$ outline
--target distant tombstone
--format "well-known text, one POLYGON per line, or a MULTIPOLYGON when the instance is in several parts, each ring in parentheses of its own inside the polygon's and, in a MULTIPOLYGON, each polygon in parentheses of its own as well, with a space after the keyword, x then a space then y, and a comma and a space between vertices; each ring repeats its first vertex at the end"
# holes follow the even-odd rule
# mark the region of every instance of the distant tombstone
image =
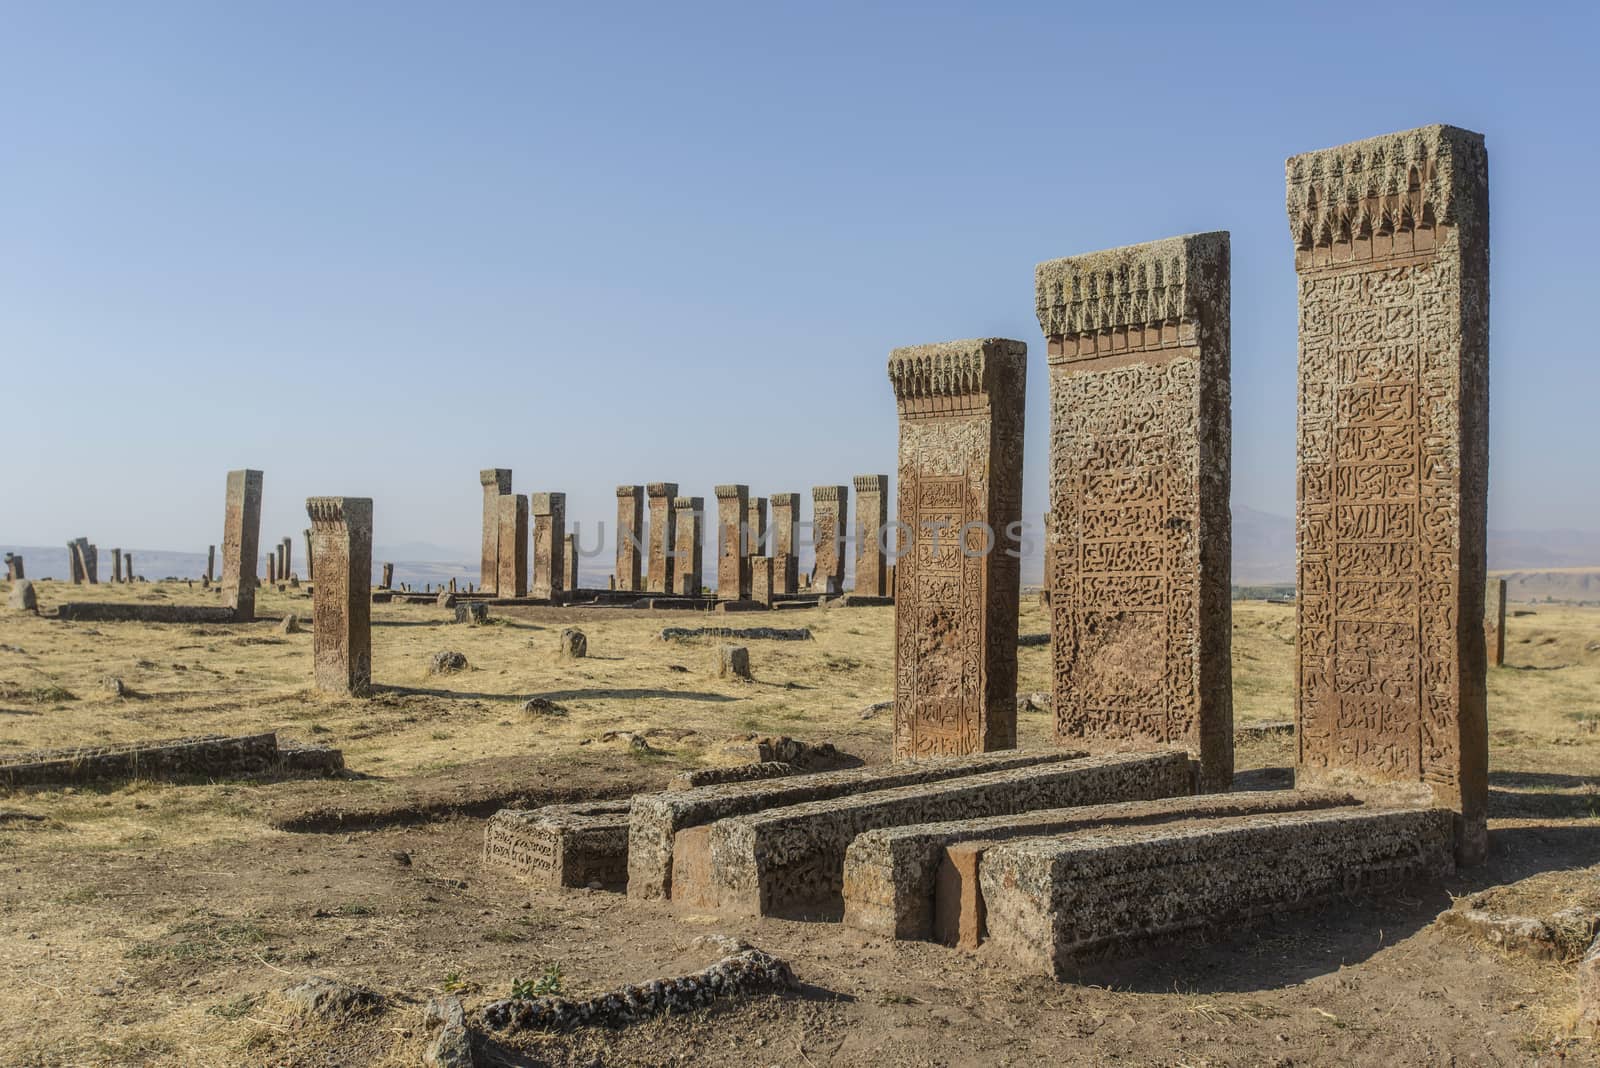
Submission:
POLYGON ((481 562, 479 586, 485 590, 493 589, 498 579, 500 566, 499 537, 503 520, 499 498, 510 494, 512 490, 512 471, 508 469, 484 469, 479 472, 483 494, 483 508, 481 562))
POLYGON ((830 595, 842 593, 844 584, 846 539, 848 531, 848 515, 849 487, 842 485, 813 487, 813 515, 812 534, 814 554, 813 582, 830 595))
POLYGON ((645 509, 644 502, 644 489, 642 485, 629 484, 617 486, 617 533, 615 575, 612 588, 637 593, 641 588, 645 509))
POLYGON ((371 656, 371 564, 373 507, 371 498, 313 497, 306 502, 318 558, 322 563, 322 575, 315 584, 313 596, 313 635, 314 677, 317 688, 330 693, 364 695, 370 690, 372 669, 371 656))
POLYGON ((800 501, 799 493, 781 493, 770 495, 770 554, 773 559, 773 589, 775 594, 786 595, 798 594, 800 587, 797 541, 800 501))
POLYGON ((1491 578, 1486 582, 1485 599, 1484 626, 1486 653, 1489 666, 1499 667, 1504 665, 1505 653, 1505 634, 1507 582, 1504 578, 1491 578))
POLYGON ((236 622, 250 622, 254 620, 255 593, 258 583, 255 569, 259 544, 260 513, 263 487, 263 474, 257 470, 244 469, 229 472, 227 476, 222 571, 222 596, 234 608, 236 622))
POLYGON ((531 591, 534 597, 551 598, 563 591, 565 576, 565 492, 546 492, 531 495, 530 501, 533 529, 533 561, 531 591))
POLYGON ((886 577, 885 529, 888 522, 888 475, 857 475, 853 480, 856 496, 855 572, 854 589, 857 594, 876 597, 887 596, 886 577))
POLYGON ((739 600, 748 597, 749 579, 741 531, 748 518, 749 487, 742 484, 727 484, 715 486, 718 510, 717 521, 717 598, 728 601, 739 600))
POLYGON ((659 482, 646 485, 649 517, 647 591, 655 593, 675 593, 674 577, 677 560, 674 541, 675 529, 674 502, 677 495, 678 483, 659 482))
POLYGON ((563 550, 563 588, 569 592, 574 590, 578 587, 577 568, 577 554, 575 536, 571 534, 567 534, 564 539, 563 550))
POLYGON ((380 588, 385 589, 393 589, 393 579, 394 567, 392 563, 386 562, 382 564, 382 574, 380 588))

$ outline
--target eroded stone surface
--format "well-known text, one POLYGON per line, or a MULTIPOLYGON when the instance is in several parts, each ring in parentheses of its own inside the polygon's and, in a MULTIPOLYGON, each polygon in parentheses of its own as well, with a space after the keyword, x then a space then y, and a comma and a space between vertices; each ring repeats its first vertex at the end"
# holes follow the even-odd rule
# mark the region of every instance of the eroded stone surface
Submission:
POLYGON ((797 533, 800 508, 800 495, 796 493, 779 493, 770 496, 771 516, 769 555, 773 557, 773 592, 779 595, 792 595, 799 592, 797 533))
POLYGON ((888 475, 857 475, 853 480, 856 497, 855 560, 854 590, 858 595, 878 597, 890 596, 893 592, 888 588, 885 545, 890 535, 885 531, 888 521, 888 475))
POLYGON ((1021 752, 1015 750, 907 763, 885 768, 860 768, 766 781, 727 784, 684 791, 673 791, 635 796, 630 818, 628 858, 628 892, 630 897, 659 898, 670 896, 673 837, 683 829, 768 808, 1019 767, 1069 760, 1084 754, 1065 750, 1021 752))
POLYGON ((1487 665, 1497 667, 1504 666, 1507 581, 1502 578, 1491 578, 1486 582, 1484 614, 1483 620, 1487 665))
POLYGON ((503 809, 490 818, 485 832, 484 863, 505 868, 540 887, 586 887, 592 882, 619 887, 627 881, 628 823, 629 800, 618 800, 547 806, 534 810, 503 809))
POLYGON ((1481 859, 1486 848, 1487 750, 1485 651, 1480 629, 1485 581, 1488 394, 1488 210, 1486 153, 1481 135, 1446 126, 1432 126, 1293 157, 1286 165, 1287 204, 1299 286, 1297 739, 1299 776, 1308 780, 1353 775, 1373 780, 1427 783, 1438 801, 1460 813, 1459 848, 1463 863, 1481 859))
POLYGON ((811 576, 812 586, 829 595, 842 593, 844 588, 849 492, 849 487, 842 485, 813 486, 813 513, 811 533, 814 553, 814 564, 811 576))
POLYGON ((742 600, 749 598, 750 584, 747 560, 748 552, 743 533, 749 511, 749 486, 741 484, 727 484, 714 487, 718 510, 717 521, 717 597, 729 601, 742 600))
POLYGON ((903 939, 931 937, 936 877, 944 850, 962 843, 981 842, 991 845, 1004 840, 1099 828, 1166 823, 1178 820, 1356 805, 1356 798, 1341 792, 1282 790, 1211 795, 1163 797, 1159 799, 1030 811, 1019 814, 901 826, 870 831, 857 837, 847 849, 844 872, 844 922, 859 929, 903 939))
POLYGON ((630 484, 617 486, 617 539, 614 589, 635 593, 642 590, 642 560, 645 543, 644 520, 645 514, 643 485, 630 484))
POLYGON ((800 770, 791 764, 773 760, 731 766, 695 769, 678 773, 669 782, 668 790, 687 790, 699 787, 729 783, 767 780, 797 774, 800 770))
POLYGON ((688 596, 699 596, 704 586, 702 566, 704 543, 704 499, 700 497, 678 496, 672 500, 674 550, 677 554, 675 577, 678 587, 675 592, 688 596))
POLYGON ((1050 261, 1036 267, 1036 313, 1048 341, 1051 420, 1051 505, 1047 523, 1046 580, 1050 590, 1056 729, 1061 744, 1159 748, 1182 745, 1199 759, 1205 789, 1227 790, 1232 777, 1230 526, 1230 256, 1227 232, 1192 235, 1050 261))
POLYGON ((1020 519, 1026 347, 1022 342, 992 338, 895 349, 887 366, 899 413, 898 521, 910 527, 911 548, 897 559, 894 752, 900 758, 971 753, 1015 746, 1016 641, 1020 584, 1019 559, 1005 552, 998 539, 1020 519))
POLYGON ((533 559, 532 596, 550 598, 558 595, 565 590, 565 492, 534 493, 529 501, 533 518, 533 559))
POLYGON ((647 588, 649 592, 671 594, 677 592, 675 580, 677 564, 673 512, 673 502, 677 495, 678 483, 658 482, 646 485, 649 525, 647 588))
POLYGON ((205 736, 100 747, 48 750, 9 754, 0 760, 0 784, 8 788, 55 782, 83 782, 108 779, 186 775, 224 775, 269 771, 279 762, 279 750, 274 732, 242 736, 205 736))
POLYGON ((371 640, 371 570, 373 503, 370 498, 334 497, 312 497, 305 502, 312 529, 315 556, 321 564, 313 592, 313 640, 314 680, 318 689, 329 693, 363 695, 370 690, 372 669, 371 640))
POLYGON ((248 469, 232 471, 227 474, 223 550, 222 595, 238 622, 254 621, 254 601, 257 584, 256 561, 259 547, 260 515, 263 486, 263 472, 248 469))
POLYGON ((715 822, 709 829, 710 874, 717 906, 745 915, 769 915, 800 911, 814 914, 842 908, 846 849, 857 835, 884 827, 920 823, 943 817, 975 817, 1024 813, 1034 809, 1156 798, 1191 791, 1193 782, 1187 755, 1175 753, 1112 755, 1014 769, 786 806, 715 822))
POLYGON ((1061 979, 1083 958, 1127 947, 1155 937, 1307 907, 1349 893, 1394 888, 1413 878, 1440 878, 1454 871, 1451 848, 1452 813, 1443 809, 1358 809, 1238 817, 1163 827, 1092 831, 1005 843, 986 851, 980 875, 991 945, 1029 969, 1061 979))
POLYGON ((497 538, 497 569, 494 588, 499 597, 525 597, 528 593, 529 498, 526 494, 508 494, 497 497, 499 532, 497 538))
POLYGON ((501 523, 500 497, 508 495, 512 492, 512 471, 508 469, 485 469, 480 471, 480 481, 483 491, 483 517, 480 576, 479 587, 489 592, 495 590, 498 582, 500 565, 499 542, 501 523))

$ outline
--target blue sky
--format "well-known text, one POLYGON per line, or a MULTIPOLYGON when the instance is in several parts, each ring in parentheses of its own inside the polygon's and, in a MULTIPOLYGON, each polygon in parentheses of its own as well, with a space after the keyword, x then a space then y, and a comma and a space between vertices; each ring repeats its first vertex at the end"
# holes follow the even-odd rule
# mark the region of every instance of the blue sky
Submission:
POLYGON ((1032 268, 1040 260, 1198 230, 1233 232, 1234 504, 1292 514, 1296 289, 1283 202, 1283 161, 1289 154, 1437 121, 1483 131, 1490 150, 1493 249, 1491 526, 1600 528, 1593 462, 1600 364, 1583 323, 1600 239, 1594 9, 1405 4, 1289 15, 1290 5, 889 5, 177 4, 6 4, 0 50, 0 502, 0 541, 55 545, 81 533, 105 544, 187 549, 219 540, 225 470, 246 465, 266 470, 265 538, 300 531, 308 494, 374 496, 379 541, 477 545, 481 466, 513 467, 517 491, 566 490, 572 519, 611 519, 616 483, 672 480, 708 499, 716 482, 743 481, 763 495, 894 469, 895 418, 883 362, 893 346, 991 334, 1030 344, 1026 512, 1045 509, 1047 416, 1043 345, 1033 314, 1032 268))

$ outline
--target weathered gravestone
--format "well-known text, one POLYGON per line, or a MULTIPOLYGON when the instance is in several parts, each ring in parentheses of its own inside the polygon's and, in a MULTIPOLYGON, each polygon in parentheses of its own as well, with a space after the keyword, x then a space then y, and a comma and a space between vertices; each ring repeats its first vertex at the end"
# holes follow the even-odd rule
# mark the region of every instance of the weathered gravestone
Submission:
POLYGON ((1505 654, 1505 632, 1507 581, 1502 578, 1496 579, 1491 578, 1486 583, 1483 621, 1487 662, 1489 666, 1503 666, 1505 654))
POLYGON ((364 695, 371 686, 371 572, 373 505, 371 498, 333 497, 311 497, 306 502, 321 572, 313 592, 313 637, 314 677, 317 688, 328 693, 364 695))
POLYGON ((896 639, 894 753, 901 759, 1006 749, 1016 746, 1016 645, 1020 580, 1018 558, 1005 552, 996 536, 1020 520, 1026 348, 1022 342, 992 338, 895 349, 887 366, 899 413, 898 519, 909 526, 910 549, 898 562, 900 584, 895 611, 896 639))
POLYGON ((612 588, 629 592, 640 592, 642 574, 641 559, 644 543, 644 486, 631 484, 617 486, 617 531, 615 580, 612 588))
POLYGON ((679 496, 673 499, 674 545, 677 556, 675 576, 679 584, 679 592, 687 596, 699 596, 704 585, 702 567, 703 553, 704 499, 700 497, 679 496))
POLYGON ((717 597, 729 601, 747 599, 749 594, 749 577, 746 559, 747 554, 742 533, 748 515, 749 487, 742 484, 728 484, 715 486, 718 507, 717 528, 718 562, 717 567, 717 597))
POLYGON ((563 592, 565 572, 565 494, 560 492, 534 493, 530 501, 533 518, 533 557, 532 594, 536 597, 551 598, 563 592))
POLYGON ((264 475, 259 470, 232 470, 227 474, 223 551, 222 596, 233 609, 236 622, 252 622, 254 618, 255 593, 258 582, 255 568, 259 545, 260 517, 264 475))
POLYGON ((856 495, 855 593, 866 596, 887 596, 885 543, 888 518, 888 475, 858 475, 853 479, 856 495))
POLYGON ((796 493, 781 493, 770 496, 771 512, 770 554, 773 559, 773 589, 776 594, 787 595, 797 594, 800 588, 798 568, 797 541, 797 529, 800 510, 800 495, 796 493))
POLYGON ((512 471, 508 469, 484 469, 479 472, 483 494, 483 508, 481 561, 479 587, 487 591, 493 591, 498 580, 500 569, 499 535, 501 530, 502 514, 499 499, 512 492, 512 471))
POLYGON ((528 559, 529 499, 528 495, 507 493, 497 498, 499 532, 497 538, 498 563, 494 584, 495 593, 502 598, 525 597, 528 593, 528 559))
POLYGON ((1488 210, 1486 153, 1481 135, 1447 126, 1432 126, 1293 157, 1286 164, 1287 204, 1299 283, 1297 771, 1306 781, 1339 775, 1428 785, 1435 800, 1457 812, 1457 853, 1463 864, 1481 860, 1486 849, 1487 740, 1483 619, 1488 429, 1488 210))
POLYGON ((678 485, 674 483, 659 482, 646 485, 649 515, 648 568, 648 593, 676 593, 674 582, 677 560, 674 541, 675 529, 673 503, 677 495, 678 485))
POLYGON ((566 534, 563 539, 563 589, 570 592, 578 588, 577 566, 577 551, 575 534, 566 534))
POLYGON ((845 564, 845 541, 847 529, 849 488, 843 485, 813 486, 813 511, 812 534, 814 552, 813 585, 820 587, 824 594, 833 595, 843 592, 845 564))
POLYGON ((1051 497, 1046 558, 1053 646, 1055 730, 1059 744, 1143 748, 1184 747, 1201 762, 1202 788, 1225 791, 1233 779, 1230 538, 1229 241, 1227 232, 1184 236, 1041 263, 1036 270, 1036 313, 1048 341, 1051 420, 1051 497))

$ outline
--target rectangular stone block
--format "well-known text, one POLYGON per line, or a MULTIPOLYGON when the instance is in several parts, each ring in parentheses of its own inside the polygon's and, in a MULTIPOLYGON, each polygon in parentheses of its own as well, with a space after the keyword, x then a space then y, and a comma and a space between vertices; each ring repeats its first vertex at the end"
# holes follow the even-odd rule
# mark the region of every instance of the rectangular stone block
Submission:
POLYGON ((673 499, 674 544, 676 556, 676 575, 679 586, 678 592, 686 596, 699 596, 704 586, 702 566, 704 545, 703 533, 704 523, 704 498, 680 496, 673 499))
MULTIPOLYGON (((1019 814, 908 825, 869 831, 858 836, 847 850, 844 869, 844 923, 860 929, 900 939, 925 939, 932 936, 937 896, 937 876, 947 852, 960 845, 973 845, 978 854, 1004 840, 1066 833, 1074 831, 1167 823, 1183 820, 1356 805, 1352 795, 1338 792, 1282 790, 1186 796, 1031 811, 1019 814)), ((964 904, 962 915, 972 911, 964 904)))
POLYGON ((1504 665, 1507 581, 1503 578, 1497 579, 1492 578, 1487 581, 1485 593, 1484 628, 1487 665, 1499 667, 1504 665))
POLYGON ((888 522, 888 475, 857 475, 853 480, 856 497, 855 572, 854 589, 858 595, 880 597, 890 595, 886 583, 886 557, 885 546, 891 536, 886 530, 888 522))
POLYGON ((506 869, 537 886, 548 888, 583 888, 594 882, 606 887, 619 887, 627 880, 628 799, 545 806, 534 810, 502 809, 491 817, 485 830, 484 864, 506 869))
POLYGON ((747 556, 751 557, 771 554, 768 542, 768 497, 751 497, 748 504, 745 525, 745 550, 747 556))
MULTIPOLYGON (((707 828, 710 882, 699 902, 742 915, 829 915, 842 911, 846 851, 857 835, 880 828, 921 823, 941 817, 966 818, 1024 813, 1034 809, 1148 799, 1190 792, 1194 784, 1187 755, 1178 753, 1109 755, 1002 771, 797 804, 718 821, 707 828)), ((674 849, 674 900, 680 891, 677 856, 692 853, 693 841, 680 834, 674 849)))
POLYGON ((494 591, 499 575, 500 562, 499 539, 501 516, 499 498, 510 494, 512 490, 512 471, 508 469, 484 469, 479 472, 483 493, 483 516, 480 579, 480 590, 494 591))
POLYGON ((1016 745, 1016 647, 1020 584, 1019 558, 1005 551, 1004 534, 1021 519, 1022 457, 1027 348, 1022 342, 992 338, 897 349, 890 356, 888 370, 899 413, 898 521, 909 526, 911 545, 901 545, 896 567, 906 583, 898 588, 895 608, 896 666, 894 753, 901 758, 1005 749, 1016 745))
POLYGON ((1021 752, 1015 750, 901 764, 890 767, 860 768, 791 777, 781 780, 718 785, 692 790, 636 795, 630 818, 628 894, 634 898, 661 898, 671 896, 671 868, 674 836, 685 829, 769 808, 1008 769, 1066 761, 1083 754, 1064 750, 1021 752))
POLYGON ((730 601, 747 599, 749 595, 749 576, 743 531, 749 507, 749 487, 740 483, 715 486, 718 510, 717 527, 718 565, 716 595, 723 600, 730 601))
POLYGON ((1356 809, 1239 817, 1166 827, 1081 832, 1062 837, 1029 839, 999 845, 983 854, 979 875, 991 945, 1027 968, 1060 979, 1086 957, 1124 950, 1152 938, 1304 908, 1350 893, 1394 889, 1408 880, 1441 878, 1452 873, 1451 812, 1441 809, 1356 809))
POLYGON ((394 588, 393 574, 394 568, 392 563, 386 562, 381 565, 381 575, 380 588, 390 590, 394 588))
POLYGON ((372 670, 370 625, 373 504, 371 498, 313 497, 306 501, 318 559, 322 561, 322 572, 313 589, 313 640, 314 680, 318 689, 328 693, 362 695, 370 691, 372 670))
POLYGON ((112 548, 113 566, 113 572, 112 579, 113 583, 121 583, 125 581, 123 571, 122 550, 119 548, 112 548))
POLYGON ((670 594, 676 592, 675 580, 677 559, 674 537, 675 529, 673 503, 677 495, 678 483, 650 483, 646 487, 649 516, 648 592, 670 594))
POLYGON ((286 536, 282 541, 282 551, 280 575, 286 580, 293 576, 292 561, 292 538, 286 536))
POLYGON ((529 497, 522 494, 506 494, 497 497, 499 533, 496 542, 499 555, 497 575, 493 581, 496 594, 502 597, 525 597, 528 593, 528 547, 529 497))
POLYGON ((307 581, 314 581, 314 559, 312 553, 312 536, 310 528, 303 529, 303 537, 306 553, 307 581))
POLYGON ((644 518, 644 487, 640 485, 618 485, 617 492, 616 562, 613 589, 637 593, 642 590, 642 559, 645 543, 644 518))
POLYGON ((260 516, 263 486, 263 472, 245 469, 228 472, 227 477, 223 550, 222 597, 233 608, 237 622, 254 622, 254 607, 257 582, 256 562, 259 550, 260 516))
POLYGON ((1036 268, 1036 313, 1048 341, 1051 421, 1051 506, 1047 525, 1046 582, 1050 591, 1055 729, 1061 744, 1124 748, 1184 746, 1200 761, 1203 789, 1226 790, 1232 779, 1230 423, 1230 244, 1226 231, 1185 236, 1046 262, 1036 268))
POLYGON ((811 575, 813 587, 828 595, 842 594, 844 588, 849 487, 841 485, 812 487, 813 502, 812 537, 814 553, 814 565, 811 575))
POLYGON ((532 593, 535 597, 550 598, 563 592, 565 572, 565 494, 560 492, 534 493, 530 501, 533 518, 533 560, 532 593))
POLYGON ((774 560, 774 593, 781 595, 795 595, 800 589, 798 566, 798 523, 800 511, 800 495, 796 493, 771 494, 770 553, 774 560))
POLYGON ((571 534, 566 534, 563 539, 562 555, 563 561, 563 589, 568 592, 578 589, 577 565, 578 561, 575 536, 571 534))
POLYGON ((1486 653, 1480 629, 1486 576, 1489 263, 1487 160, 1482 135, 1446 126, 1430 126, 1290 158, 1286 166, 1287 203, 1299 288, 1296 712, 1299 778, 1425 783, 1437 802, 1459 813, 1458 859, 1465 864, 1482 859, 1487 843, 1486 653))
POLYGON ((758 556, 750 558, 751 580, 751 600, 770 608, 773 603, 774 560, 770 557, 758 556))

